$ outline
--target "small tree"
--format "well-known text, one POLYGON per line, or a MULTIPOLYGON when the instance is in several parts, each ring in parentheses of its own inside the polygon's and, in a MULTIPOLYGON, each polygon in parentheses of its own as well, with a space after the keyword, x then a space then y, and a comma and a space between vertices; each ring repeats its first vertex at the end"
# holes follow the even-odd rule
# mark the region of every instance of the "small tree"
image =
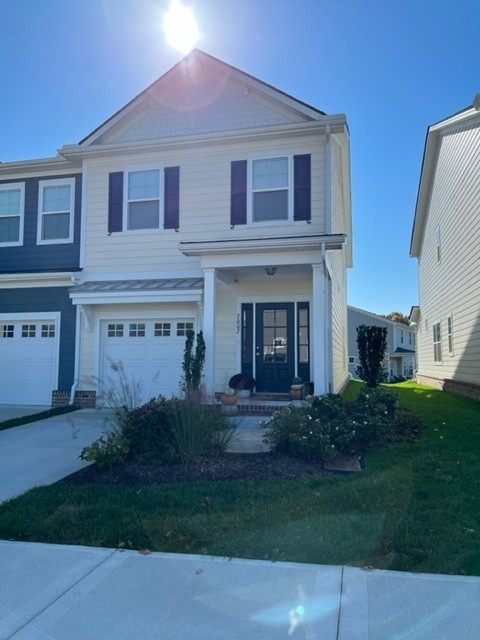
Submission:
POLYGON ((203 371, 205 358, 205 352, 206 348, 202 330, 197 333, 196 339, 195 350, 193 346, 195 338, 195 334, 193 330, 188 330, 185 344, 183 361, 182 366, 184 374, 184 386, 186 394, 190 396, 198 392, 203 371))
POLYGON ((365 381, 368 387, 376 387, 382 381, 383 375, 383 368, 382 364, 387 346, 386 337, 387 333, 387 329, 383 327, 364 325, 357 326, 357 343, 359 358, 359 365, 357 368, 357 374, 361 379, 365 381))

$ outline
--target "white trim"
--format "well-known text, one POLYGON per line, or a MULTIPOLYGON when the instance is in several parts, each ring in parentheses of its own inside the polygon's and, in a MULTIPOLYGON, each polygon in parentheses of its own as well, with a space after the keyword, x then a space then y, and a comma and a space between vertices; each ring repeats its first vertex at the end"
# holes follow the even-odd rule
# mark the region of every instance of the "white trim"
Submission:
POLYGON ((79 267, 83 269, 86 263, 86 235, 87 217, 88 177, 88 161, 84 159, 82 167, 82 178, 81 201, 80 239, 79 240, 79 267))
POLYGON ((59 369, 60 344, 61 322, 61 312, 21 312, 19 313, 0 313, 0 323, 10 322, 33 321, 44 321, 53 320, 55 324, 54 353, 52 390, 58 389, 59 369))
POLYGON ((33 282, 35 287, 46 286, 72 286, 74 276, 74 272, 59 272, 45 273, 40 272, 36 273, 24 273, 0 274, 0 283, 3 288, 12 288, 16 286, 22 287, 31 286, 33 282))
POLYGON ((264 152, 256 152, 247 155, 247 226, 252 227, 267 227, 288 225, 293 224, 294 206, 294 197, 293 192, 294 188, 293 177, 293 150, 273 150, 264 152), (253 165, 254 161, 276 159, 287 158, 288 168, 287 187, 260 190, 265 192, 280 191, 287 190, 287 219, 264 220, 257 221, 253 220, 253 197, 254 193, 253 186, 253 165))
POLYGON ((7 217, 19 217, 19 233, 17 241, 3 242, 0 241, 0 248, 6 247, 19 246, 23 246, 24 236, 25 201, 25 182, 11 182, 0 184, 0 191, 15 190, 20 190, 20 200, 19 213, 6 216, 0 216, 0 219, 7 217))
MULTIPOLYGON (((76 178, 73 177, 69 178, 52 178, 38 181, 38 207, 37 230, 37 245, 41 245, 64 244, 73 243, 74 237, 74 221, 75 213, 74 209, 75 201, 75 196, 76 178), (69 221, 69 233, 68 238, 50 239, 42 239, 42 226, 43 216, 55 215, 55 212, 43 212, 42 208, 43 200, 43 187, 64 186, 66 185, 70 186, 70 200, 69 221)), ((67 212, 58 212, 62 214, 67 212)))
POLYGON ((120 292, 116 291, 108 292, 71 292, 70 297, 73 304, 89 305, 112 304, 166 303, 175 302, 200 302, 202 299, 203 289, 178 290, 174 289, 162 291, 128 291, 120 292))
MULTIPOLYGON (((147 163, 145 164, 134 164, 126 165, 123 170, 124 175, 123 186, 123 208, 122 231, 123 233, 135 235, 149 233, 147 234, 163 232, 164 222, 164 190, 165 188, 164 163, 147 163), (129 201, 128 196, 129 174, 135 172, 153 171, 152 170, 158 171, 159 175, 159 192, 158 196, 159 212, 158 227, 148 227, 137 229, 130 229, 128 225, 129 219, 129 201)), ((157 200, 157 198, 147 198, 140 200, 135 200, 132 202, 150 201, 157 200)))

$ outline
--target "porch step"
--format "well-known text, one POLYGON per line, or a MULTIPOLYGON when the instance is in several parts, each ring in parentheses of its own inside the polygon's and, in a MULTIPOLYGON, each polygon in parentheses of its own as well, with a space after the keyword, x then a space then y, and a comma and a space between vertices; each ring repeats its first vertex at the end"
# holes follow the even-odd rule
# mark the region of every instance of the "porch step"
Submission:
MULTIPOLYGON (((277 394, 273 393, 265 394, 256 393, 245 399, 238 399, 236 405, 238 409, 238 415, 249 416, 269 416, 287 406, 292 402, 288 394, 277 394)), ((220 400, 221 394, 217 394, 217 399, 220 406, 220 400)))

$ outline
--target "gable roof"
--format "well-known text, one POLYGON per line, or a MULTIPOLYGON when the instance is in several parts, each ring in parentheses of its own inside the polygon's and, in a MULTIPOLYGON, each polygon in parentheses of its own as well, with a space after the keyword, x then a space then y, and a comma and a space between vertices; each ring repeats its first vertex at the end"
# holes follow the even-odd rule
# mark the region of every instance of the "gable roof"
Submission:
POLYGON ((426 137, 422 164, 414 219, 411 238, 410 253, 410 257, 419 257, 421 249, 423 234, 425 226, 432 183, 435 171, 438 147, 440 138, 448 129, 461 125, 466 125, 470 120, 480 117, 480 94, 476 94, 472 105, 428 127, 426 137))
POLYGON ((79 146, 83 147, 100 143, 111 133, 121 128, 122 124, 127 123, 150 104, 155 105, 155 100, 160 96, 164 96, 172 86, 176 91, 180 85, 192 84, 202 69, 207 70, 210 75, 222 76, 244 87, 245 95, 250 91, 265 98, 276 105, 295 114, 298 121, 317 121, 326 116, 324 112, 299 100, 263 81, 198 49, 194 49, 189 55, 185 57, 159 78, 79 142, 79 146))

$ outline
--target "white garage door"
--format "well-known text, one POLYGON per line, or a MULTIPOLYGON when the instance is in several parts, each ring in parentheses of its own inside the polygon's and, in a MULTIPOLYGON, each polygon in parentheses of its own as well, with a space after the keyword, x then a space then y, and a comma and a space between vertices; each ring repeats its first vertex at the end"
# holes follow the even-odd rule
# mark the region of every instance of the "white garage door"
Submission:
POLYGON ((137 404, 159 395, 169 397, 180 393, 182 377, 182 365, 187 331, 194 328, 194 320, 184 319, 139 319, 137 320, 108 320, 102 322, 102 357, 100 376, 100 396, 107 394, 116 389, 119 395, 117 397, 133 395, 137 404), (120 362, 122 373, 116 369, 120 362), (128 386, 128 390, 122 390, 126 382, 128 386))
POLYGON ((54 318, 41 319, 27 318, 29 319, 0 321, 0 404, 51 405, 52 395, 52 390, 57 388, 57 364, 58 324, 54 318))

